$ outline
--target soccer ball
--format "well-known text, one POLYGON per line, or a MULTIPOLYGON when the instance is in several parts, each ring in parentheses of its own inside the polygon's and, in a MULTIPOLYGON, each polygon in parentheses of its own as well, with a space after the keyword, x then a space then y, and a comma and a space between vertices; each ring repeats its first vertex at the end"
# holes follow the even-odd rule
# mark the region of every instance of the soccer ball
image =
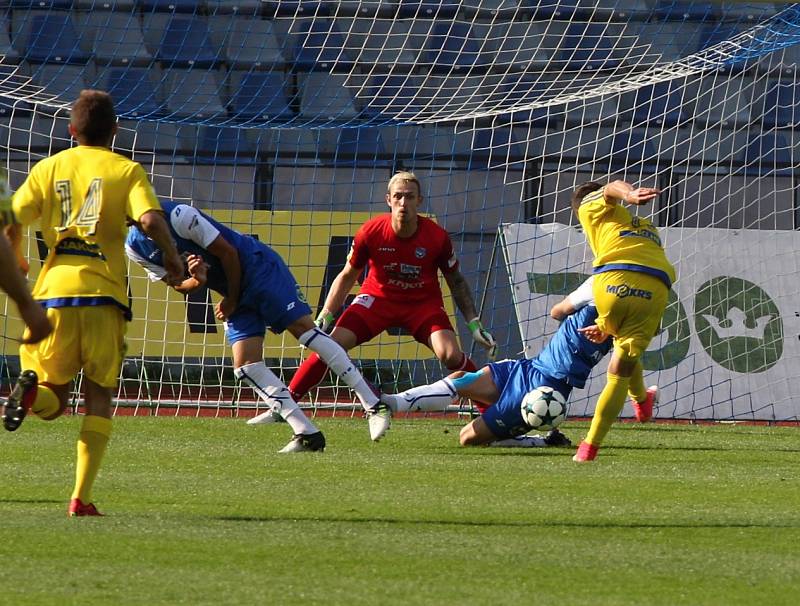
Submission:
POLYGON ((545 431, 555 428, 566 418, 567 412, 566 400, 561 393, 547 386, 542 386, 527 393, 521 402, 521 411, 523 419, 532 429, 545 431))

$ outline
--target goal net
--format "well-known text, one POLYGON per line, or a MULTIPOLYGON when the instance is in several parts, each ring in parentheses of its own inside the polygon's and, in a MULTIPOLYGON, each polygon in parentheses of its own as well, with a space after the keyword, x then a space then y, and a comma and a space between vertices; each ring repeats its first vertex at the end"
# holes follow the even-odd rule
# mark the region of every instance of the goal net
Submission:
MULTIPOLYGON (((561 0, 289 2, 186 0, 0 2, 0 148, 12 189, 19 186, 35 161, 73 145, 66 131, 69 104, 83 87, 110 91, 121 120, 113 149, 144 164, 160 197, 191 203, 238 230, 267 242, 286 259, 316 313, 345 259, 354 231, 366 219, 384 211, 387 179, 398 169, 413 170, 421 179, 426 211, 449 231, 485 324, 500 342, 500 357, 535 356, 557 327, 546 311, 591 271, 591 258, 568 204, 571 191, 582 181, 619 179, 664 190, 655 203, 637 210, 656 222, 679 275, 662 328, 645 357, 646 380, 662 387, 658 418, 796 421, 800 410, 792 396, 799 350, 800 316, 796 303, 799 249, 796 168, 800 7, 783 3, 561 0)), ((145 413, 232 414, 258 406, 249 391, 236 388, 222 328, 212 317, 213 296, 204 291, 185 299, 130 267, 130 290, 134 309, 117 405, 145 413)), ((441 377, 445 372, 428 349, 394 329, 351 353, 369 379, 390 392, 441 377)), ((289 334, 267 336, 264 353, 267 364, 288 382, 305 353, 289 334)), ((2 382, 6 391, 20 370, 15 341, 22 329, 15 308, 3 298, 2 382)), ((329 379, 302 405, 352 414, 353 395, 329 379)), ((603 381, 603 363, 585 390, 572 395, 571 415, 590 415, 603 381)), ((33 229, 26 242, 34 278, 46 253, 33 229)), ((485 361, 459 316, 457 326, 463 347, 481 364, 485 361)), ((457 315, 449 295, 446 302, 454 322, 457 315)))

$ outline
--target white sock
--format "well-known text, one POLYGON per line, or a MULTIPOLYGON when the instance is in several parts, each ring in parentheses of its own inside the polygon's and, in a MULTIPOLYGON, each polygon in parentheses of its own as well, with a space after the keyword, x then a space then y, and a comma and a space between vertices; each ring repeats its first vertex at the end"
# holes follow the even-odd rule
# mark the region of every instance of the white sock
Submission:
POLYGON ((379 402, 379 398, 365 380, 344 349, 329 336, 315 327, 301 335, 298 340, 304 346, 314 351, 341 380, 354 391, 365 409, 370 409, 379 402))
POLYGON ((291 396, 287 388, 279 378, 262 362, 255 362, 234 369, 234 374, 237 379, 250 385, 258 396, 269 407, 280 414, 292 428, 294 434, 307 434, 316 433, 320 430, 308 419, 291 396))
POLYGON ((430 412, 435 411, 443 411, 459 397, 457 391, 450 379, 446 378, 432 384, 415 387, 395 395, 384 395, 384 399, 391 398, 397 406, 397 412, 412 411, 430 412))

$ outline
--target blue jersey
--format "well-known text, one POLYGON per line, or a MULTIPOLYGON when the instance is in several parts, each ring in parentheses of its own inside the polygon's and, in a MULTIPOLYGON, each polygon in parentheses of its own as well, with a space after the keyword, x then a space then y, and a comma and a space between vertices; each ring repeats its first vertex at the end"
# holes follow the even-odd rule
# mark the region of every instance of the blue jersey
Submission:
MULTIPOLYGON (((224 296, 229 295, 227 279, 221 261, 207 249, 220 236, 237 251, 241 270, 241 290, 237 307, 226 323, 226 334, 230 343, 254 336, 263 336, 266 327, 278 334, 296 320, 311 313, 302 292, 281 257, 268 246, 251 237, 238 233, 198 210, 186 205, 168 201, 162 202, 170 232, 181 256, 200 255, 208 266, 206 286, 224 296)), ((126 252, 130 258, 143 266, 153 280, 162 279, 166 274, 163 264, 163 254, 156 244, 136 227, 130 227, 126 241, 126 252)))
POLYGON ((592 305, 587 305, 565 319, 549 342, 536 358, 531 360, 532 365, 543 374, 554 379, 558 379, 575 388, 583 388, 594 367, 614 346, 611 338, 600 344, 594 344, 577 331, 596 323, 597 309, 592 305))

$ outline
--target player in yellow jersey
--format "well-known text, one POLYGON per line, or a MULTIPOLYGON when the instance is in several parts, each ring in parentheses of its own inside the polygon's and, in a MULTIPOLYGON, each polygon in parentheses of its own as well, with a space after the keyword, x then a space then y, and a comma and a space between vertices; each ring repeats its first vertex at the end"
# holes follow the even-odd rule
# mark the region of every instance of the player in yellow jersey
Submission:
POLYGON ((183 267, 151 185, 141 165, 109 150, 116 130, 116 117, 111 97, 103 91, 83 90, 71 110, 69 132, 79 145, 38 162, 11 200, 15 223, 6 229, 24 271, 28 266, 20 251, 21 227, 39 221, 43 239, 49 251, 33 290, 33 297, 43 306, 54 329, 51 335, 36 345, 23 344, 20 349, 22 373, 3 410, 3 426, 10 431, 17 430, 29 409, 46 421, 62 415, 67 403, 73 378, 83 368, 85 411, 77 447, 76 481, 68 512, 70 516, 100 515, 91 501, 91 491, 111 432, 112 392, 116 387, 125 349, 126 320, 130 320, 124 243, 129 219, 137 221, 165 252, 166 270, 176 284, 183 276, 183 267))
POLYGON ((607 383, 600 395, 589 431, 573 459, 577 462, 593 461, 605 436, 622 409, 628 392, 638 404, 637 418, 642 421, 649 420, 656 395, 655 389, 645 390, 641 357, 658 330, 668 298, 668 292, 675 279, 675 270, 667 259, 656 227, 646 218, 631 215, 620 203, 641 205, 655 198, 661 192, 654 188, 636 188, 620 180, 604 185, 594 182, 584 183, 575 190, 572 199, 572 207, 579 219, 594 257, 593 294, 598 313, 596 325, 581 330, 593 342, 600 342, 610 336, 614 336, 614 347, 607 373, 607 383))

